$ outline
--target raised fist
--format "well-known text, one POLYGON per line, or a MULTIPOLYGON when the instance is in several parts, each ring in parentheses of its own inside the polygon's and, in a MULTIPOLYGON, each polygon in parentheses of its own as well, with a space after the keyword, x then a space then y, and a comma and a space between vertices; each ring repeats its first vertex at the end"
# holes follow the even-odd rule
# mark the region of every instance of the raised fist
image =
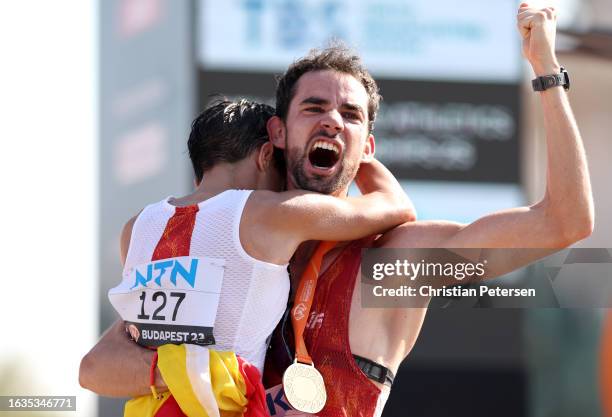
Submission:
POLYGON ((559 72, 559 66, 555 52, 556 20, 555 8, 551 7, 540 9, 532 8, 526 3, 521 3, 517 17, 517 25, 523 40, 522 50, 524 56, 528 59, 537 75, 544 75, 559 72))

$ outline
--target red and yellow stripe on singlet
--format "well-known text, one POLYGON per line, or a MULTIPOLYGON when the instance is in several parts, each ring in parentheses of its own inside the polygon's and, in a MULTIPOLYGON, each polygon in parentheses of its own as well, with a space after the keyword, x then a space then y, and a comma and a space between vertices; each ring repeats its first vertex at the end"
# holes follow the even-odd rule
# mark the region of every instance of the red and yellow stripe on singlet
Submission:
MULTIPOLYGON (((161 395, 159 399, 149 395, 136 398, 126 402, 124 417, 262 417, 268 415, 265 400, 265 396, 259 370, 232 352, 220 352, 193 345, 173 345, 169 344, 158 347, 158 368, 170 391, 161 395)), ((177 207, 175 213, 169 220, 153 254, 151 261, 190 255, 190 246, 198 209, 197 205, 183 207, 177 207)))

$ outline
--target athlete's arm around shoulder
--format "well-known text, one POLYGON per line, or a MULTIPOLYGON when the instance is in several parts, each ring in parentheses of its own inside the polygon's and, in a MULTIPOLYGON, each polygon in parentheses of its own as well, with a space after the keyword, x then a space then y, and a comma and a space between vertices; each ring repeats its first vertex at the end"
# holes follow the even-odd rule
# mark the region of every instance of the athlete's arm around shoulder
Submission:
MULTIPOLYGON (((82 387, 90 390, 100 395, 112 397, 133 397, 150 393, 149 382, 149 375, 150 365, 154 352, 136 344, 128 337, 122 320, 117 320, 102 336, 96 345, 85 355, 81 361, 79 372, 79 382, 82 387)), ((120 243, 122 264, 124 264, 127 256, 133 226, 137 215, 127 222, 122 231, 120 243)), ((156 384, 161 392, 167 390, 159 372, 157 370, 156 384)))
POLYGON ((357 239, 383 232, 395 226, 415 219, 415 213, 412 204, 403 191, 402 187, 392 175, 380 162, 373 160, 361 165, 358 176, 369 192, 361 196, 341 198, 309 191, 295 190, 278 193, 269 191, 254 191, 247 203, 241 226, 241 237, 260 247, 261 252, 273 252, 279 261, 284 257, 287 262, 299 244, 309 240, 344 241, 357 239), (253 242, 253 238, 266 241, 253 242))

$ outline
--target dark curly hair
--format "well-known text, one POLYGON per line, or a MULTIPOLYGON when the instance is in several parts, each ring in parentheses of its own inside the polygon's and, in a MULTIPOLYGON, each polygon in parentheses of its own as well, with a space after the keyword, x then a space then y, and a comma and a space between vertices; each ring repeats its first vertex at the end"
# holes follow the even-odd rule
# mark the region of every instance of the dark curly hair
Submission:
POLYGON ((313 71, 328 70, 333 70, 351 75, 361 82, 369 96, 368 111, 368 126, 370 134, 373 129, 381 97, 378 86, 373 78, 364 66, 359 57, 342 44, 336 44, 322 50, 312 49, 307 56, 300 59, 291 64, 285 73, 277 79, 276 98, 276 114, 285 122, 291 100, 295 96, 296 85, 300 77, 306 73, 313 71))

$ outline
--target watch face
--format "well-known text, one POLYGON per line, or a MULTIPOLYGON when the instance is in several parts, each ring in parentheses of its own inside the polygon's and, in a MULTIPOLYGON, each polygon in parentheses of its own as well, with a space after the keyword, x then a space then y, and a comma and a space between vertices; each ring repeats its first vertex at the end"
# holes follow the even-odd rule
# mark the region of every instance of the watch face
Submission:
POLYGON ((561 79, 555 75, 550 75, 545 77, 545 89, 549 89, 549 88, 557 86, 561 84, 561 79))
POLYGON ((562 73, 564 77, 564 83, 563 85, 565 90, 569 90, 570 86, 570 80, 568 72, 564 69, 562 69, 562 73))

